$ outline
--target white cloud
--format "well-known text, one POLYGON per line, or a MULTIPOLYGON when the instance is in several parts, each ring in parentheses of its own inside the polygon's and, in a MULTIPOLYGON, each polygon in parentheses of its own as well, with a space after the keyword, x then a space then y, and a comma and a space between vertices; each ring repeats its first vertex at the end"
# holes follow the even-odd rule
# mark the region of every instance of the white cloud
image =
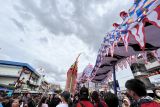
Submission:
POLYGON ((11 57, 4 54, 0 54, 0 60, 11 60, 11 57))
POLYGON ((79 72, 82 72, 85 67, 88 63, 94 64, 96 59, 96 55, 100 44, 106 32, 110 29, 113 22, 120 20, 119 15, 120 10, 125 10, 129 7, 128 4, 129 4, 128 0, 111 0, 113 1, 105 0, 89 0, 91 1, 85 0, 67 0, 63 1, 53 0, 36 0, 14 0, 14 2, 11 0, 6 0, 4 1, 0 1, 1 10, 0 11, 0 19, 1 17, 0 26, 0 48, 2 48, 0 58, 3 59, 10 59, 14 61, 19 61, 26 62, 30 64, 35 68, 42 66, 47 71, 46 76, 49 81, 58 83, 63 85, 64 88, 66 76, 65 75, 70 66, 74 62, 77 55, 82 52, 79 61, 79 72), (56 73, 59 73, 61 75, 59 79, 56 79, 56 73))

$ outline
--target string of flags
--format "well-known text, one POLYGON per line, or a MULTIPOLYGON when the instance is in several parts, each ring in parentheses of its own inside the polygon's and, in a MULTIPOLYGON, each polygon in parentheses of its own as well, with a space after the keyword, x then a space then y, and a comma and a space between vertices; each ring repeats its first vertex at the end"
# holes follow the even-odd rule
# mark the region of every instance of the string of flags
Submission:
MULTIPOLYGON (((97 58, 93 71, 92 71, 90 79, 93 79, 101 64, 101 63, 105 56, 110 54, 112 56, 114 55, 115 47, 119 47, 118 46, 117 44, 122 41, 125 47, 126 51, 128 51, 128 46, 130 42, 130 37, 133 37, 135 41, 139 44, 140 48, 143 50, 145 49, 146 39, 145 40, 146 37, 144 28, 146 23, 148 22, 157 27, 160 28, 160 0, 134 0, 134 2, 131 8, 126 12, 124 11, 120 12, 120 16, 122 19, 123 20, 121 24, 114 23, 113 25, 114 29, 106 34, 104 38, 100 48, 98 52, 97 58)), ((119 68, 123 69, 127 67, 127 63, 130 65, 135 62, 137 61, 137 56, 139 55, 134 55, 127 58, 120 62, 116 65, 116 70, 119 66, 119 68)), ((160 61, 160 54, 159 50, 157 50, 152 52, 155 57, 160 61)), ((143 63, 147 64, 147 53, 145 52, 141 54, 145 62, 143 63)))
POLYGON ((82 75, 80 76, 78 82, 81 83, 90 81, 90 78, 89 78, 91 74, 93 69, 93 65, 89 64, 88 64, 83 71, 82 75))

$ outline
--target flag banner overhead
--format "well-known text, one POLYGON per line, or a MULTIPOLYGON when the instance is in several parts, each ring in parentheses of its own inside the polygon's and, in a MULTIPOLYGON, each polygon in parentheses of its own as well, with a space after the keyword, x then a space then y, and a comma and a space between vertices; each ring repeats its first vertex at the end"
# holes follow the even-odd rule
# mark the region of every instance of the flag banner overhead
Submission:
MULTIPOLYGON (((142 53, 145 60, 146 58, 144 52, 153 51, 155 51, 153 53, 157 58, 158 60, 159 56, 158 52, 160 47, 160 18, 160 0, 134 0, 134 2, 132 6, 128 11, 124 11, 120 12, 120 17, 121 17, 123 21, 119 24, 115 23, 113 25, 114 29, 106 34, 104 37, 103 41, 100 48, 98 52, 97 58, 93 71, 92 71, 90 79, 95 82, 100 82, 107 76, 107 72, 112 72, 113 67, 110 67, 112 62, 115 61, 119 63, 118 64, 118 65, 122 70, 125 66, 126 62, 122 63, 118 62, 125 59, 130 64, 136 61, 136 57, 134 58, 133 59, 133 55, 137 55, 141 53, 142 53), (107 69, 105 68, 106 66, 108 71, 102 69, 107 69), (106 76, 99 74, 105 74, 106 72, 106 76)), ((147 63, 146 59, 145 61, 145 63, 147 63)))
POLYGON ((76 87, 77 82, 77 78, 78 66, 78 59, 81 54, 79 54, 77 58, 76 59, 76 60, 73 65, 72 64, 67 73, 67 78, 66 83, 65 90, 73 94, 74 95, 76 87))
POLYGON ((91 74, 93 69, 93 65, 89 64, 88 64, 83 71, 83 72, 80 78, 79 79, 79 83, 89 82, 90 80, 90 78, 89 78, 91 74))

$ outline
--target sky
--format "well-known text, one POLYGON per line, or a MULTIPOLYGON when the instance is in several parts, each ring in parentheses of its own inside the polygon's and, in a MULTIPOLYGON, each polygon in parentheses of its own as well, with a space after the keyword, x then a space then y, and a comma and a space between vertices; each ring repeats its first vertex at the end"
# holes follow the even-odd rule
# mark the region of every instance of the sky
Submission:
MULTIPOLYGON (((119 66, 116 73, 116 79, 117 79, 119 84, 120 90, 125 90, 126 88, 125 89, 125 84, 127 80, 132 79, 134 78, 133 74, 130 68, 130 66, 127 62, 127 67, 125 68, 124 66, 122 70, 119 66)), ((113 79, 112 78, 112 80, 113 80, 113 79)))
POLYGON ((5 60, 23 62, 30 64, 35 69, 43 68, 45 71, 46 78, 48 82, 59 84, 63 87, 65 86, 66 75, 67 71, 72 64, 79 53, 83 53, 82 54, 79 59, 78 72, 82 72, 86 65, 90 63, 94 65, 99 48, 105 34, 112 29, 113 29, 112 24, 115 22, 121 22, 121 18, 119 16, 120 11, 124 10, 128 10, 134 0, 0 0, 0 38, 0 60, 5 60))

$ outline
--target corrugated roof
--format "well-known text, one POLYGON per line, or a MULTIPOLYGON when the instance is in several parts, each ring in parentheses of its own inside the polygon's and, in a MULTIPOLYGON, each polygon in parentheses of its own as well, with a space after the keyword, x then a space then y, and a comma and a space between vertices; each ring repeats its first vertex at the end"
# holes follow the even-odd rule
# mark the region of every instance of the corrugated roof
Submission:
POLYGON ((41 75, 37 72, 36 71, 35 69, 28 64, 26 63, 16 62, 12 61, 0 60, 0 64, 3 65, 7 65, 16 66, 25 67, 31 71, 32 72, 33 72, 39 76, 41 75))

